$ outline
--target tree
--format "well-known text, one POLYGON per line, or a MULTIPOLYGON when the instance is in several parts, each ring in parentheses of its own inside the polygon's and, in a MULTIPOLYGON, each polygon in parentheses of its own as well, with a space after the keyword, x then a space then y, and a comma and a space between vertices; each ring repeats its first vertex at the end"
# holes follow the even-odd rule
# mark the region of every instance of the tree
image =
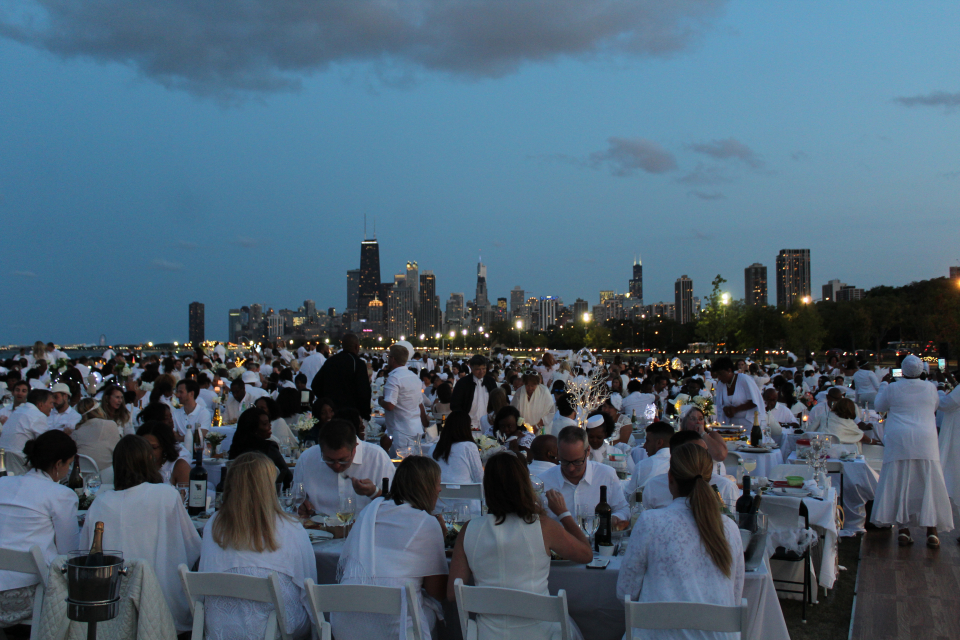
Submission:
POLYGON ((742 350, 756 349, 761 350, 769 349, 776 346, 783 338, 783 313, 775 307, 765 305, 761 306, 745 305, 735 334, 738 347, 742 350))
POLYGON ((810 353, 821 350, 826 333, 821 317, 813 304, 801 303, 794 305, 793 309, 784 316, 784 324, 785 338, 788 348, 802 357, 810 353))
POLYGON ((711 294, 707 297, 705 306, 697 323, 696 334, 700 338, 717 346, 724 344, 729 351, 729 342, 740 322, 743 306, 741 301, 731 301, 729 294, 721 292, 721 285, 727 282, 719 273, 712 282, 713 288, 711 294))

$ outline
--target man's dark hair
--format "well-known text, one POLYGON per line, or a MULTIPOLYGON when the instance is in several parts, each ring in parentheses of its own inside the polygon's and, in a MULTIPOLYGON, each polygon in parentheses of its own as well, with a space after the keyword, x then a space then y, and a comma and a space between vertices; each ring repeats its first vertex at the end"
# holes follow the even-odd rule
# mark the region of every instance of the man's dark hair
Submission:
POLYGON ((646 427, 646 433, 648 438, 653 437, 660 440, 667 440, 673 436, 675 432, 672 426, 664 422, 655 422, 646 427))
POLYGON ((339 419, 333 419, 324 424, 319 433, 319 444, 332 451, 348 448, 352 449, 356 447, 357 443, 357 436, 353 425, 345 420, 339 419))
POLYGON ((33 389, 28 392, 26 401, 36 406, 38 406, 52 397, 53 393, 46 389, 33 389))
POLYGON ((186 391, 193 394, 194 401, 198 398, 200 389, 198 382, 194 379, 186 378, 178 381, 177 386, 184 386, 186 391))
POLYGON ((563 428, 557 436, 558 444, 570 444, 578 442, 584 444, 587 442, 587 435, 586 430, 576 426, 571 425, 563 428))
POLYGON ((669 444, 669 448, 671 452, 675 450, 678 447, 690 442, 698 440, 702 440, 702 436, 698 432, 690 430, 684 430, 676 433, 670 437, 669 444))

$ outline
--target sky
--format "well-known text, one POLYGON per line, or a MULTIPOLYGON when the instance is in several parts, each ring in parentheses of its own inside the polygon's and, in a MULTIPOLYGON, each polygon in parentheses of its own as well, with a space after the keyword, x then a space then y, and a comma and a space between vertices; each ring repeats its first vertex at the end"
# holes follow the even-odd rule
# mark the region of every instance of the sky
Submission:
POLYGON ((346 302, 346 270, 359 267, 360 241, 376 227, 385 282, 412 260, 435 273, 442 307, 452 291, 474 296, 478 255, 488 267, 489 297, 509 297, 510 288, 597 304, 599 289, 626 292, 635 255, 643 258, 645 303, 673 300, 673 283, 682 274, 693 279, 695 296, 707 296, 718 273, 736 298, 743 295, 743 268, 757 261, 768 266, 770 301, 775 304, 774 263, 780 248, 810 248, 814 296, 832 278, 866 288, 945 276, 960 260, 960 45, 956 35, 960 5, 946 2, 801 2, 594 0, 307 0, 198 3, 181 0, 0 0, 0 236, 6 292, 0 318, 0 344, 96 342, 102 333, 110 343, 187 340, 188 303, 205 303, 207 339, 226 339, 228 308, 259 302, 274 308, 297 308, 307 298, 342 312, 346 302))

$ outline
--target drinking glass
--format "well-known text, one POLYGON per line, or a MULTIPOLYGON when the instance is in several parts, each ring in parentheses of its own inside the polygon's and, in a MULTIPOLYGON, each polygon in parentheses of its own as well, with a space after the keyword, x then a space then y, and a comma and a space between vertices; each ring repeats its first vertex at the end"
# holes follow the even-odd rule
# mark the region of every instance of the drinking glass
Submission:
POLYGON ((749 457, 743 457, 743 463, 744 469, 747 473, 752 475, 752 472, 756 469, 757 465, 757 460, 749 457))
POLYGON ((185 505, 187 504, 189 489, 189 483, 177 483, 176 487, 180 493, 182 499, 185 505))
POLYGON ((281 490, 279 497, 280 502, 282 506, 286 512, 291 512, 294 501, 293 490, 287 489, 285 490, 281 490))
POLYGON ((344 527, 348 526, 353 522, 356 509, 356 497, 351 494, 345 494, 340 497, 337 517, 344 527))
POLYGON ((94 498, 101 486, 101 479, 99 475, 91 475, 85 480, 87 494, 94 498))
POLYGON ((544 493, 545 484, 538 476, 530 474, 531 483, 538 497, 542 500, 544 493))
POLYGON ((456 522, 459 526, 456 527, 458 531, 465 524, 470 521, 470 507, 466 504, 461 504, 457 506, 456 513, 456 522))
POLYGON ((307 495, 304 484, 301 482, 291 484, 290 491, 293 497, 293 512, 297 513, 300 507, 307 499, 307 495))
POLYGON ((593 546, 593 537, 598 527, 599 523, 594 510, 590 510, 583 508, 578 513, 578 524, 590 541, 591 549, 593 546))

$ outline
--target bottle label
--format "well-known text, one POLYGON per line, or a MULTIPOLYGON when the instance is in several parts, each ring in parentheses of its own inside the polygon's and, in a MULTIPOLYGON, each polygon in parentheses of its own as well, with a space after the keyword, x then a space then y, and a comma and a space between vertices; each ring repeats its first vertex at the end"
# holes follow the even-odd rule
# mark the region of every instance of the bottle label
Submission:
POLYGON ((188 506, 194 508, 206 508, 206 481, 198 481, 192 480, 190 483, 188 503, 188 506))

